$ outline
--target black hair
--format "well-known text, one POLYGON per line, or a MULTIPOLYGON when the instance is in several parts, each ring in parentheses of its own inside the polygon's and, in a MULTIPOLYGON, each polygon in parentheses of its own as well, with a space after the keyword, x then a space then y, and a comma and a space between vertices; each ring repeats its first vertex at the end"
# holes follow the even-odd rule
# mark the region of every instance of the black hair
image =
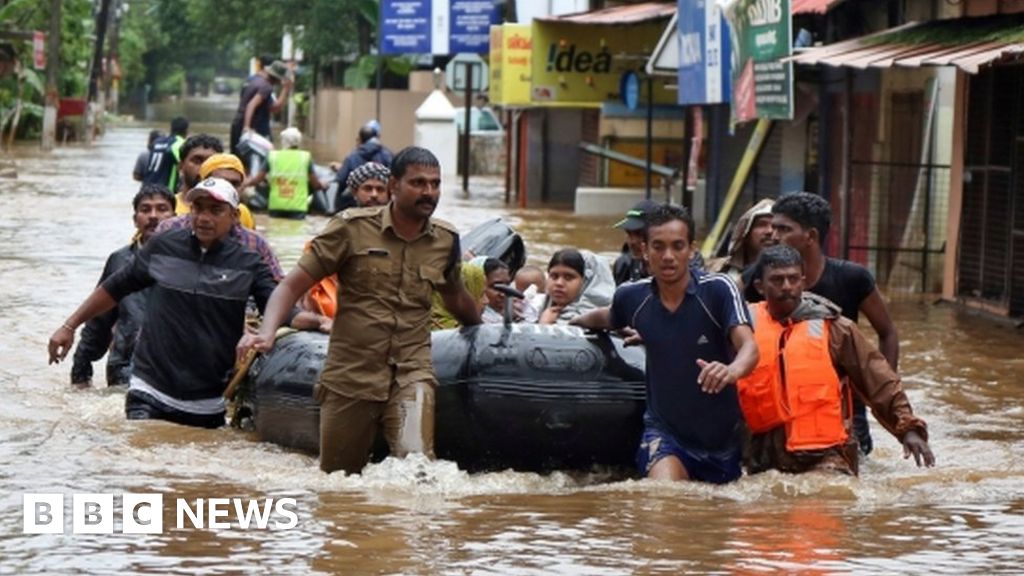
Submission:
POLYGON ((485 277, 488 276, 495 271, 501 269, 510 270, 509 265, 500 259, 492 257, 488 257, 484 262, 483 267, 485 277))
POLYGON ((759 279, 763 281, 766 268, 778 268, 794 266, 798 266, 803 270, 803 261, 799 251, 785 244, 777 244, 764 249, 760 254, 754 266, 754 270, 753 279, 759 279))
POLYGON ((391 176, 397 179, 401 179, 404 175, 409 166, 414 165, 429 167, 440 167, 440 163, 434 154, 425 148, 414 146, 409 146, 400 151, 394 156, 391 167, 391 176))
POLYGON ((223 153, 224 149, 220 139, 205 133, 199 133, 188 138, 182 145, 180 151, 180 159, 182 163, 188 156, 191 151, 198 148, 208 148, 213 150, 217 153, 223 153))
POLYGON ((176 208, 176 198, 165 185, 154 183, 143 183, 132 200, 133 212, 137 212, 140 204, 145 198, 154 196, 162 198, 170 203, 172 211, 176 208))
POLYGON ((179 135, 184 137, 187 134, 189 126, 189 121, 185 118, 180 116, 172 119, 170 126, 170 131, 172 135, 179 135))
POLYGON ((155 129, 150 131, 147 142, 147 149, 152 150, 153 145, 155 141, 161 137, 162 135, 160 131, 155 129))
POLYGON ((565 248, 554 253, 549 262, 548 267, 549 272, 555 265, 562 265, 573 269, 579 273, 581 277, 585 277, 585 260, 580 251, 572 248, 565 248))
POLYGON ((695 238, 695 225, 693 217, 687 209, 683 206, 673 204, 665 203, 652 208, 645 216, 648 234, 651 227, 662 225, 677 219, 687 225, 687 239, 688 243, 693 243, 695 238))
POLYGON ((821 244, 823 245, 830 228, 831 220, 831 208, 829 202, 819 195, 807 192, 797 192, 783 195, 778 199, 772 207, 772 213, 785 216, 793 220, 803 228, 813 228, 817 230, 821 244))
POLYGON ((360 143, 365 143, 374 137, 378 136, 377 131, 373 127, 369 126, 364 126, 358 131, 358 136, 360 143))

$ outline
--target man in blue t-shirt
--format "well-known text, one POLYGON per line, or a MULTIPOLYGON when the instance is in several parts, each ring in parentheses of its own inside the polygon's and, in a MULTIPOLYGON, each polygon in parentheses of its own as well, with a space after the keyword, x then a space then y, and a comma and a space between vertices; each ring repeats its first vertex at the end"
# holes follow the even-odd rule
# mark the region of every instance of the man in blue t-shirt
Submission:
POLYGON ((646 345, 647 410, 644 417, 645 429, 637 455, 638 468, 650 478, 727 483, 741 476, 741 415, 734 383, 751 372, 759 359, 746 306, 732 280, 723 275, 707 274, 689 266, 694 236, 694 222, 684 207, 661 204, 649 213, 644 254, 652 279, 619 286, 610 308, 598 309, 575 319, 570 323, 593 329, 632 328, 646 345))

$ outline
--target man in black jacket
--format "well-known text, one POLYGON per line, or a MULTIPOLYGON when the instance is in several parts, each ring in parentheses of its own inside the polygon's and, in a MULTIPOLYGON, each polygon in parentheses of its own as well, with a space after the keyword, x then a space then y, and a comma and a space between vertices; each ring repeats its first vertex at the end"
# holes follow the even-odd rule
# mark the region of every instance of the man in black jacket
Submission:
POLYGON ((393 157, 392 152, 380 142, 380 125, 376 120, 372 120, 360 128, 357 148, 350 153, 339 168, 335 168, 336 164, 332 164, 332 168, 336 169, 336 177, 340 191, 346 189, 349 175, 357 168, 369 162, 374 162, 390 168, 393 157))
MULTIPOLYGON (((147 289, 124 297, 116 307, 86 322, 78 345, 75 351, 71 374, 71 384, 80 387, 90 387, 93 374, 92 362, 100 359, 109 350, 106 372, 107 385, 128 385, 131 373, 131 358, 140 332, 145 314, 147 289)), ((174 195, 162 184, 144 184, 133 199, 133 221, 137 230, 131 242, 109 255, 100 278, 100 284, 120 269, 131 263, 138 251, 155 233, 158 224, 174 215, 175 203, 174 195)))
POLYGON ((84 322, 114 307, 124 296, 152 287, 148 298, 144 330, 136 346, 126 406, 127 419, 161 419, 187 425, 212 428, 224 425, 225 405, 223 396, 234 362, 234 345, 243 334, 247 298, 252 295, 261 313, 276 285, 270 270, 259 254, 230 239, 228 234, 237 221, 239 200, 236 189, 224 179, 209 178, 196 185, 187 195, 193 215, 193 229, 170 230, 153 237, 138 253, 133 262, 104 281, 52 335, 48 346, 51 364, 64 359, 74 340, 75 329, 84 322))

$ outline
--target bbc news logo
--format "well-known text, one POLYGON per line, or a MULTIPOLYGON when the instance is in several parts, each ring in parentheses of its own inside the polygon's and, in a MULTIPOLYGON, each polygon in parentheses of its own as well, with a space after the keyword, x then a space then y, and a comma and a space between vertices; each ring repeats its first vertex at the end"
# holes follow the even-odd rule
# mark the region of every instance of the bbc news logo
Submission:
MULTIPOLYGON (((240 498, 199 498, 192 501, 178 497, 174 502, 176 529, 247 530, 290 530, 298 525, 297 507, 295 498, 244 499, 240 498)), ((121 497, 120 532, 124 534, 162 534, 164 529, 164 495, 157 493, 123 493, 121 497)), ((115 530, 115 494, 72 494, 70 514, 72 534, 113 534, 115 530)), ((23 494, 23 532, 27 534, 64 534, 66 530, 65 515, 65 495, 60 493, 23 494)))

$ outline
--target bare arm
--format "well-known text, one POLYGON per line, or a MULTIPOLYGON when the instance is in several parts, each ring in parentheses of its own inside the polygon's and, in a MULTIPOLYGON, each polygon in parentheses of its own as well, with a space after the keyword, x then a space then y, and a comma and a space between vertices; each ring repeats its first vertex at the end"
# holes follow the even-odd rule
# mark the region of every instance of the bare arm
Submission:
POLYGON ((607 330, 611 329, 611 316, 609 307, 603 307, 589 311, 570 320, 569 324, 587 329, 598 330, 607 330))
POLYGON ((266 306, 263 320, 257 333, 243 335, 236 348, 237 357, 240 361, 252 347, 263 353, 269 351, 274 343, 277 330, 290 315, 295 304, 301 296, 307 292, 318 280, 300 267, 295 267, 278 285, 272 293, 266 306))
POLYGON ((107 290, 99 285, 90 295, 52 335, 48 342, 49 364, 57 363, 65 358, 74 342, 75 331, 79 325, 115 307, 117 303, 107 290))
POLYGON ((244 115, 244 119, 242 128, 243 132, 247 131, 251 129, 251 121, 256 109, 258 108, 263 101, 263 96, 257 92, 250 100, 247 104, 244 115))
POLYGON ((886 305, 877 286, 870 295, 862 301, 860 309, 876 332, 879 339, 879 349, 894 370, 898 370, 899 344, 899 339, 897 330, 890 316, 886 305))
POLYGON ((698 377, 698 382, 705 393, 718 393, 728 385, 749 374, 755 367, 759 359, 759 354, 750 326, 744 324, 735 326, 731 329, 729 334, 730 340, 737 352, 733 361, 727 365, 717 361, 709 362, 698 358, 697 364, 702 369, 698 377))
POLYGON ((238 189, 243 190, 251 186, 255 186, 263 182, 267 175, 267 170, 263 169, 259 173, 244 180, 238 189))
POLYGON ((271 113, 276 114, 282 109, 287 101, 292 82, 289 80, 282 81, 282 89, 276 100, 273 103, 271 107, 271 113))

